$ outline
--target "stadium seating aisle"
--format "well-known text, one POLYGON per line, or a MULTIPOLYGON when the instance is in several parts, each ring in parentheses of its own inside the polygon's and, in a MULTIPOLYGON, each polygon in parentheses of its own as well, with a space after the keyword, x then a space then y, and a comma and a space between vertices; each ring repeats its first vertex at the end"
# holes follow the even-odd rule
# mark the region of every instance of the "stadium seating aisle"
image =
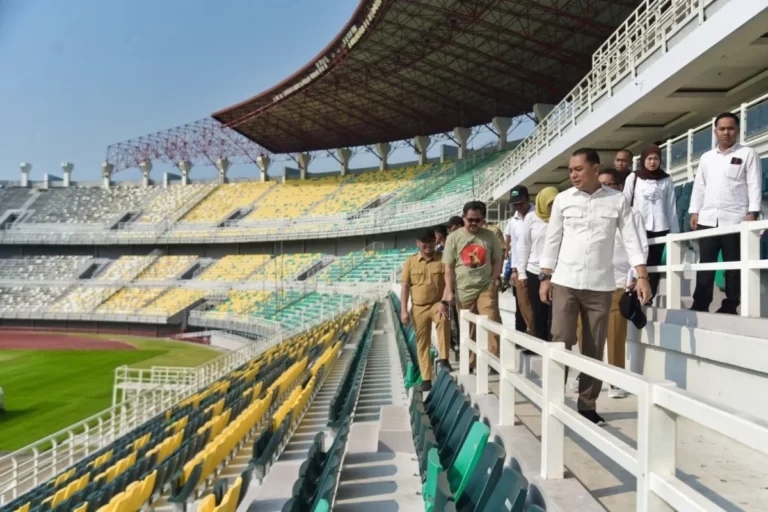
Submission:
MULTIPOLYGON (((247 363, 107 446, 88 456, 42 485, 38 486, 8 504, 7 510, 42 512, 49 510, 60 512, 74 510, 118 512, 139 510, 146 506, 159 507, 163 502, 184 505, 203 495, 213 480, 251 438, 260 439, 264 431, 274 434, 280 426, 295 424, 311 399, 313 387, 320 380, 363 311, 358 309, 270 349, 259 357, 247 363)), ((218 484, 212 494, 217 510, 234 510, 244 496, 250 481, 250 469, 227 490, 218 484)), ((260 468, 254 461, 254 469, 260 468)))
POLYGON ((171 316, 200 300, 204 297, 204 291, 202 290, 179 288, 175 288, 161 295, 154 301, 148 304, 141 310, 139 314, 166 316, 171 316))
POLYGON ((249 206, 262 196, 275 183, 267 182, 239 182, 219 185, 214 191, 185 215, 181 220, 181 224, 206 223, 220 222, 237 209, 249 206))
POLYGON ((78 277, 78 270, 91 258, 87 256, 56 256, 26 256, 19 258, 8 258, 0 259, 0 279, 35 281, 44 280, 59 280, 74 279, 78 277))
POLYGON ((215 189, 215 185, 207 184, 191 184, 186 186, 174 186, 164 189, 143 207, 142 213, 137 222, 141 224, 146 224, 157 223, 168 220, 173 220, 176 215, 180 214, 187 203, 200 194, 211 191, 215 189))
POLYGON ((190 256, 182 255, 180 256, 162 256, 156 261, 136 277, 137 280, 163 280, 172 279, 178 277, 183 271, 187 269, 197 260, 197 256, 190 256))
POLYGON ((270 260, 270 255, 228 255, 220 259, 197 277, 200 281, 240 281, 245 279, 257 269, 266 263, 270 260))
POLYGON ((288 220, 314 214, 311 210, 314 206, 326 200, 329 196, 337 191, 345 179, 338 176, 330 176, 301 180, 290 180, 276 186, 261 200, 257 204, 257 208, 245 219, 249 221, 270 220, 288 220))

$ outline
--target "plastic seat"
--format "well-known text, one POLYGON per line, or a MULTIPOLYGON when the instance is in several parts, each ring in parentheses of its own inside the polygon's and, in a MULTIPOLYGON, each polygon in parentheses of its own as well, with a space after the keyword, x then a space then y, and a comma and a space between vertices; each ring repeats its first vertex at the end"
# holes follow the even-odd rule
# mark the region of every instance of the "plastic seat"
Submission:
POLYGON ((504 464, 506 453, 503 447, 493 442, 488 442, 483 449, 482 454, 474 470, 470 476, 466 489, 456 504, 457 511, 470 512, 484 508, 500 478, 504 464))
MULTIPOLYGON (((497 512, 501 511, 514 512, 523 512, 527 495, 528 483, 527 479, 521 474, 511 468, 508 467, 503 470, 500 478, 484 507, 477 512, 497 512)), ((543 510, 534 504, 535 508, 527 507, 532 512, 536 510, 541 511, 543 510)))

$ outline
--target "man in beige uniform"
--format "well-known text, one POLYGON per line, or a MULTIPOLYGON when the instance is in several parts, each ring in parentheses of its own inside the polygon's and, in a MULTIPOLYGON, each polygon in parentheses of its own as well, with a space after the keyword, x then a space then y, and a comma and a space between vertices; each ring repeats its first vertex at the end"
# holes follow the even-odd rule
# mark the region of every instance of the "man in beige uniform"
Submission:
POLYGON ((448 361, 450 344, 450 326, 447 306, 441 301, 445 288, 445 273, 442 260, 442 254, 435 252, 435 235, 432 229, 426 228, 417 232, 417 245, 420 251, 406 260, 402 271, 401 282, 401 321, 407 326, 410 320, 407 308, 410 293, 412 305, 412 314, 416 336, 419 365, 422 378, 421 391, 430 391, 433 372, 430 357, 432 323, 435 323, 438 336, 438 364, 450 368, 448 361))

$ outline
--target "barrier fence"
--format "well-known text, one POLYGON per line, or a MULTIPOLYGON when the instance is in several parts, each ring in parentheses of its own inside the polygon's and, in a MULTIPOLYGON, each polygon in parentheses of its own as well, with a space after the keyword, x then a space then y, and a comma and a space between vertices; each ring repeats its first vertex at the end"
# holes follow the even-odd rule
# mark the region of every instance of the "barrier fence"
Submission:
POLYGON ((470 391, 479 394, 489 394, 489 368, 499 373, 499 425, 515 425, 515 392, 520 393, 541 410, 541 478, 561 480, 564 476, 564 450, 565 428, 569 428, 636 478, 637 510, 643 512, 664 510, 695 511, 724 510, 676 477, 677 417, 683 417, 768 456, 768 424, 724 405, 708 402, 686 391, 678 389, 673 382, 653 380, 567 350, 563 342, 544 342, 478 315, 462 310, 460 318, 460 375, 469 375, 470 352, 476 355, 476 388, 470 391), (566 367, 589 375, 637 396, 637 447, 633 448, 605 429, 595 425, 565 404, 566 367), (542 357, 541 384, 527 377, 520 364, 521 353, 525 348, 542 357), (500 337, 500 358, 489 352, 489 336, 492 332, 500 337), (469 338, 471 324, 476 325, 476 343, 469 338))

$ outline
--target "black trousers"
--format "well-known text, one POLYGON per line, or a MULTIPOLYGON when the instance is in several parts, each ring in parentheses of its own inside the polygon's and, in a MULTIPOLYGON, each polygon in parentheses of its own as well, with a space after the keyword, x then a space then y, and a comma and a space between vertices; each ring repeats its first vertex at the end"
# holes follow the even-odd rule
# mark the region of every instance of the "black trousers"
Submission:
MULTIPOLYGON (((516 307, 515 314, 515 329, 520 332, 527 333, 527 327, 523 316, 519 307, 516 307)), ((517 294, 516 287, 511 283, 511 288, 517 304, 517 294)))
MULTIPOLYGON (((699 239, 700 255, 700 263, 717 263, 718 255, 722 250, 723 262, 740 261, 740 235, 736 233, 727 235, 699 239)), ((696 287, 693 295, 694 303, 693 309, 700 311, 708 311, 713 298, 713 293, 715 277, 715 271, 698 271, 696 278, 696 287)), ((725 291, 726 297, 722 303, 722 309, 726 312, 735 313, 740 303, 740 270, 725 270, 725 291)), ((711 229, 711 227, 698 224, 698 230, 711 229)))
POLYGON ((534 332, 536 337, 544 341, 551 341, 551 334, 552 312, 551 305, 545 303, 541 301, 539 293, 540 287, 540 282, 537 275, 530 272, 526 272, 527 276, 527 288, 534 319, 534 332))
MULTIPOLYGON (((657 266, 661 264, 665 244, 657 244, 655 245, 650 245, 646 266, 657 266)), ((651 288, 652 298, 656 297, 661 276, 659 272, 654 272, 649 274, 649 284, 651 288)), ((665 236, 670 232, 666 230, 657 232, 646 231, 647 238, 649 239, 665 236)))

